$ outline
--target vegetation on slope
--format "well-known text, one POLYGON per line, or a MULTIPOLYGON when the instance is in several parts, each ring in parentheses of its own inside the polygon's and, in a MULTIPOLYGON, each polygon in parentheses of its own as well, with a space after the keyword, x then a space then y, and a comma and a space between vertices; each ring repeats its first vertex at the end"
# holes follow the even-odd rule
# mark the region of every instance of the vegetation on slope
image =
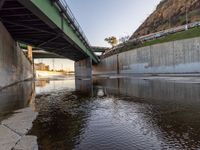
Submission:
POLYGON ((200 21, 200 0, 162 0, 155 10, 144 22, 136 31, 132 36, 132 38, 141 36, 171 28, 186 24, 186 11, 187 13, 188 23, 199 21, 200 21))
POLYGON ((193 28, 186 31, 176 33, 166 36, 162 38, 157 39, 150 41, 146 42, 141 46, 146 46, 153 45, 155 44, 168 42, 173 41, 187 39, 196 37, 200 36, 200 27, 195 27, 197 28, 193 28))
POLYGON ((104 56, 105 57, 115 54, 131 50, 142 47, 149 46, 161 43, 169 42, 174 41, 186 39, 198 37, 200 37, 200 27, 194 27, 196 28, 189 29, 189 30, 176 33, 172 34, 169 35, 161 38, 156 39, 142 43, 139 41, 127 43, 123 43, 125 44, 121 47, 119 48, 117 48, 113 51, 111 51, 104 56))

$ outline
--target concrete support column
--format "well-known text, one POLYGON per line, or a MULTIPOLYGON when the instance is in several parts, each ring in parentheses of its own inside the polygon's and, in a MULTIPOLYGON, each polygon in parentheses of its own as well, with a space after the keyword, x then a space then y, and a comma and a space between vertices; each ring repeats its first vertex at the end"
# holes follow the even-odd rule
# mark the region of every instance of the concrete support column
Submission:
POLYGON ((92 62, 91 58, 86 58, 86 59, 75 62, 75 80, 76 90, 88 95, 88 96, 92 96, 93 95, 92 76, 92 62))
POLYGON ((92 62, 91 58, 88 58, 78 61, 75 62, 75 76, 77 79, 88 78, 92 78, 92 62))

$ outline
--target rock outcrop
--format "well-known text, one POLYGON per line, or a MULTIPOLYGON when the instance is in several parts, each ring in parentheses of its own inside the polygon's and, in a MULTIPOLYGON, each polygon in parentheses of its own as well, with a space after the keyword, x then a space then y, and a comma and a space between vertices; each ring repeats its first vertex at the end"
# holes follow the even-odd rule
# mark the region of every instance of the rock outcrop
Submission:
POLYGON ((200 21, 200 0, 162 0, 155 10, 144 22, 136 31, 132 36, 132 38, 152 33, 170 28, 177 26, 186 24, 186 9, 188 13, 188 20, 189 24, 191 22, 200 21))

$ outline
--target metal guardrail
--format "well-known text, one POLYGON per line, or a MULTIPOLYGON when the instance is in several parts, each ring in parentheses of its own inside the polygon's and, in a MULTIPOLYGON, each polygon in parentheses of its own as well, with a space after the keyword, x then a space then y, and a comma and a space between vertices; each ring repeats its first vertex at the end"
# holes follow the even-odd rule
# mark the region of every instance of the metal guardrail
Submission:
POLYGON ((130 39, 129 42, 133 42, 138 40, 143 41, 148 41, 153 39, 162 37, 163 36, 167 36, 165 35, 176 33, 182 31, 187 30, 191 28, 193 28, 199 26, 200 26, 200 22, 194 22, 192 23, 187 24, 180 26, 179 26, 172 28, 157 32, 142 36, 135 38, 130 39))
MULTIPOLYGON (((79 36, 79 38, 89 50, 92 50, 91 43, 90 45, 89 41, 83 31, 80 25, 74 16, 66 1, 67 0, 53 0, 57 5, 68 21, 77 35, 79 36)), ((97 61, 94 63, 98 63, 100 61, 98 57, 92 52, 91 54, 95 61, 97 61)))
POLYGON ((90 45, 89 41, 83 31, 80 25, 74 16, 66 1, 67 0, 57 0, 56 2, 60 8, 69 20, 71 24, 72 24, 74 28, 78 33, 81 38, 87 45, 88 46, 90 47, 90 45))

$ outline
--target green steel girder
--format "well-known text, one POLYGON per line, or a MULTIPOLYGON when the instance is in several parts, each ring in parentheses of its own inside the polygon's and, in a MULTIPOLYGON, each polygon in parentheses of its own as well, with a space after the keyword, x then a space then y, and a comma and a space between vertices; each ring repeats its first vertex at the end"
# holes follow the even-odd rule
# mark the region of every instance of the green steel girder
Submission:
POLYGON ((73 28, 69 23, 67 19, 61 13, 58 7, 51 1, 53 0, 17 0, 35 14, 41 19, 46 22, 49 26, 53 28, 58 29, 63 32, 63 35, 66 36, 67 39, 71 41, 71 44, 77 47, 81 50, 89 57, 93 60, 94 63, 98 63, 99 61, 98 57, 94 54, 90 47, 86 46, 84 43, 73 28))

